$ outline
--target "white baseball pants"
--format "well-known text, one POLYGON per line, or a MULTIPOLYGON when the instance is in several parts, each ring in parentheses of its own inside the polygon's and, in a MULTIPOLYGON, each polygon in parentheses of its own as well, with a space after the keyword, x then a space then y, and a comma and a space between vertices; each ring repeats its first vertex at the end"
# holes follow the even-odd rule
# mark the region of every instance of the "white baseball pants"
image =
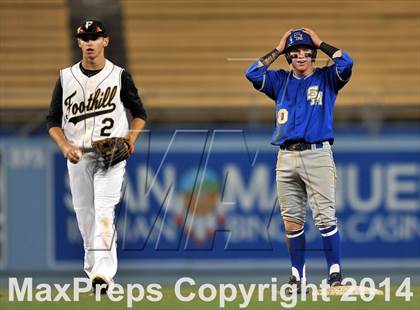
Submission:
POLYGON ((91 279, 98 275, 111 282, 116 273, 118 261, 117 261, 116 238, 117 236, 114 224, 114 219, 115 215, 114 210, 120 199, 125 169, 126 162, 124 161, 116 165, 105 171, 97 168, 95 164, 93 153, 85 153, 77 164, 72 164, 69 160, 67 163, 73 204, 77 219, 79 229, 83 238, 84 246, 84 270, 91 279))

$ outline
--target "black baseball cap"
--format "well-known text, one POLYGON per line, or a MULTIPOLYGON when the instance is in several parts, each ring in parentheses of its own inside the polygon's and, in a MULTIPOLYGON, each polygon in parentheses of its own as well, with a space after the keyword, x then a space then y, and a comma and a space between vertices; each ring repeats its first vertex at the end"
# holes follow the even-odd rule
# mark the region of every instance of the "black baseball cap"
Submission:
POLYGON ((91 38, 104 37, 108 37, 108 35, 102 22, 97 20, 86 20, 77 28, 75 36, 78 38, 91 38))

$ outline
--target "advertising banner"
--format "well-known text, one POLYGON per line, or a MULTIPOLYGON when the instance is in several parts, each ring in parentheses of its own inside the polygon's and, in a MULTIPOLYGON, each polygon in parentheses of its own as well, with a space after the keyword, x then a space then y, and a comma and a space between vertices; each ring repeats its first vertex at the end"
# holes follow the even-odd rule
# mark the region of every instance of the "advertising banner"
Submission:
MULTIPOLYGON (((192 131, 184 130, 161 135, 144 134, 136 152, 128 161, 121 202, 116 208, 116 226, 119 256, 122 266, 145 262, 158 265, 163 263, 187 265, 207 261, 237 264, 249 260, 270 261, 288 258, 277 199, 275 177, 275 164, 278 149, 267 142, 268 135, 260 134, 248 135, 239 130, 203 131, 192 131)), ((374 141, 353 136, 337 137, 338 142, 332 146, 338 176, 336 201, 337 214, 342 241, 342 251, 344 259, 420 259, 419 239, 420 233, 419 210, 420 170, 418 142, 414 136, 403 141, 395 141, 393 149, 386 146, 393 145, 386 136, 374 141)), ((79 261, 83 258, 82 242, 72 205, 66 166, 61 154, 53 155, 53 223, 54 231, 53 258, 56 263, 79 261)), ((313 225, 311 211, 308 207, 306 231, 308 257, 323 258, 321 238, 317 228, 313 225)))

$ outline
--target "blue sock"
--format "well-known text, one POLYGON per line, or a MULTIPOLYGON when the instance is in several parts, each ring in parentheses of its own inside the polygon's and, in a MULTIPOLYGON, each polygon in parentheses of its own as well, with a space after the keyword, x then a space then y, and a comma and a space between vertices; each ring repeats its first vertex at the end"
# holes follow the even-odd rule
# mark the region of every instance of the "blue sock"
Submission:
POLYGON ((306 252, 305 243, 305 237, 304 228, 302 227, 301 229, 293 231, 286 231, 286 238, 290 256, 292 268, 292 275, 296 277, 298 281, 306 278, 305 271, 305 250, 306 252))
POLYGON ((333 225, 328 227, 321 228, 319 229, 322 237, 324 250, 325 255, 328 269, 328 274, 335 272, 340 272, 340 238, 337 226, 333 225))

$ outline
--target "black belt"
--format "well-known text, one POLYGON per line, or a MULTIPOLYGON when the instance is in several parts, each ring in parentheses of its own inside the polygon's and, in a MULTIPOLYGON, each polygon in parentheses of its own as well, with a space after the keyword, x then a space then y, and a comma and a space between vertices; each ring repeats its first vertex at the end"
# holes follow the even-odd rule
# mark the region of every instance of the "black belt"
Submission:
POLYGON ((316 149, 321 149, 323 148, 323 144, 324 142, 309 143, 307 142, 290 142, 292 143, 287 143, 279 146, 281 150, 296 151, 302 151, 311 149, 315 148, 316 149))

